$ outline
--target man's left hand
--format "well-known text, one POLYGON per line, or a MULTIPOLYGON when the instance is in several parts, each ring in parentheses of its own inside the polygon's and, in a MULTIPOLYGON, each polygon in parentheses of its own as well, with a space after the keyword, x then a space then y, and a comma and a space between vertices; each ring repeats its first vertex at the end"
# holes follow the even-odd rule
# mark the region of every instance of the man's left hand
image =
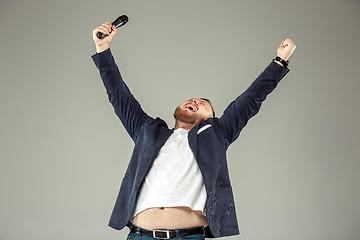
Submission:
POLYGON ((277 50, 277 56, 281 58, 286 61, 289 59, 289 58, 293 53, 296 48, 296 46, 293 42, 292 40, 288 39, 283 39, 281 43, 277 50))

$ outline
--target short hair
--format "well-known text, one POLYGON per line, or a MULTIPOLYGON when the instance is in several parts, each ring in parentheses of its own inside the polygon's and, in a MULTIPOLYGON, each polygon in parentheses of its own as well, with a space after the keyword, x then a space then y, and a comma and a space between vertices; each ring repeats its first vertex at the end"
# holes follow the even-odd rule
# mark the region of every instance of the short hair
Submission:
POLYGON ((215 117, 215 113, 214 109, 210 100, 206 98, 199 98, 206 101, 210 104, 210 105, 212 109, 213 115, 213 117, 215 117))

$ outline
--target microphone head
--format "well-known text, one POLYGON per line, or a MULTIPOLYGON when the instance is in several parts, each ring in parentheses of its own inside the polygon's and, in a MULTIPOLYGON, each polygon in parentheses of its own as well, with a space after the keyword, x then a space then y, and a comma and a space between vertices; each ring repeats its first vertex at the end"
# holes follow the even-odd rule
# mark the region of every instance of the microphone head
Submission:
POLYGON ((118 17, 112 24, 117 28, 127 23, 128 21, 128 17, 125 15, 121 15, 123 16, 118 17))

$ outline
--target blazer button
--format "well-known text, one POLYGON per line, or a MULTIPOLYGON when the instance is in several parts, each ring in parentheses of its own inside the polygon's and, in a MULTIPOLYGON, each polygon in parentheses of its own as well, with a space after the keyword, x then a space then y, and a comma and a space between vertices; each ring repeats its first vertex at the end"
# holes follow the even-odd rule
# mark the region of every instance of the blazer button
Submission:
POLYGON ((139 189, 139 185, 136 185, 135 188, 135 190, 138 190, 139 189))

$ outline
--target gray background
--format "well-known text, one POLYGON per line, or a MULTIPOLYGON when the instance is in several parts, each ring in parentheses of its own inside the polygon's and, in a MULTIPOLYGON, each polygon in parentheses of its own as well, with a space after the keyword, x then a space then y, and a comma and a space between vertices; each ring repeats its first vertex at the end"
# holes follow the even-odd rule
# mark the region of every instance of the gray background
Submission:
POLYGON ((172 113, 180 102, 191 97, 207 97, 212 99, 218 117, 230 101, 240 94, 267 65, 275 55, 282 38, 291 38, 298 46, 291 59, 290 72, 265 102, 259 114, 252 119, 228 152, 230 175, 234 190, 241 235, 224 239, 256 240, 261 239, 360 239, 360 173, 359 82, 360 2, 355 0, 335 1, 92 1, 18 1, 2 0, 0 4, 0 79, 0 111, 1 115, 0 136, 0 239, 56 240, 73 239, 124 239, 128 230, 114 231, 107 224, 133 145, 113 111, 97 71, 90 57, 96 51, 92 39, 92 30, 105 21, 112 21, 121 14, 127 14, 131 21, 118 32, 111 47, 126 82, 148 114, 164 118, 172 128, 173 124, 172 113))

